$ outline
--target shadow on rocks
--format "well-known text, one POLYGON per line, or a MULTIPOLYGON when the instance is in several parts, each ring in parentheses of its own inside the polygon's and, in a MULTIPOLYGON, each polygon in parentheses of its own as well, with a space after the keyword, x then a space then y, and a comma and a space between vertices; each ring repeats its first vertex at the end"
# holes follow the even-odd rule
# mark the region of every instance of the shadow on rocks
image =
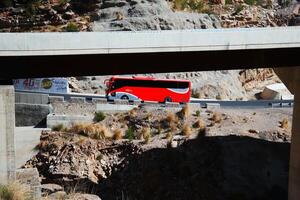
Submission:
POLYGON ((109 200, 127 198, 131 200, 139 199, 148 200, 159 200, 163 199, 182 200, 280 200, 287 200, 289 153, 290 143, 284 143, 273 142, 247 137, 231 136, 217 137, 204 137, 193 140, 189 140, 178 148, 154 149, 145 152, 129 160, 129 164, 123 169, 114 173, 108 178, 100 182, 97 187, 96 191, 103 200, 109 200))

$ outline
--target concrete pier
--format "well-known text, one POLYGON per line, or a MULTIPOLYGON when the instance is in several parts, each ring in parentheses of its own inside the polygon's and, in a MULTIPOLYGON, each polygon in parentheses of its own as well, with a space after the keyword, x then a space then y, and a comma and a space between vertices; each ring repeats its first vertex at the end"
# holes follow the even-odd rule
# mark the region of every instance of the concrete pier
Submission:
POLYGON ((289 200, 299 200, 300 196, 300 122, 300 84, 300 69, 296 69, 298 70, 294 70, 294 80, 293 78, 294 84, 293 86, 295 98, 294 101, 293 121, 292 130, 292 137, 290 153, 290 158, 289 179, 289 200))
POLYGON ((15 161, 15 140, 14 136, 15 122, 15 102, 14 87, 11 85, 0 85, 0 184, 5 184, 11 181, 15 180, 16 176, 15 161))

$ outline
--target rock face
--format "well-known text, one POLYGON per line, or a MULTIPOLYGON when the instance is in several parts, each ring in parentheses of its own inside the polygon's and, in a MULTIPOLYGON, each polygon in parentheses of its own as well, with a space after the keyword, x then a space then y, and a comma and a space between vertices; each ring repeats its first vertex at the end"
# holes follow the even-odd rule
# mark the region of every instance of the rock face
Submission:
POLYGON ((214 15, 190 13, 178 12, 172 11, 170 7, 166 1, 162 0, 131 0, 125 1, 107 0, 103 0, 101 7, 99 11, 99 20, 94 22, 92 29, 94 31, 129 31, 152 30, 163 30, 186 29, 193 29, 220 28, 221 26, 219 21, 214 15))
MULTIPOLYGON (((192 83, 192 96, 196 98, 217 98, 221 99, 242 100, 255 99, 255 94, 262 91, 265 86, 273 83, 280 82, 280 80, 273 71, 272 69, 254 69, 252 70, 232 70, 197 72, 171 73, 149 74, 143 74, 143 76, 149 76, 157 78, 170 79, 189 79, 192 83)), ((82 80, 74 78, 69 78, 70 85, 73 87, 69 89, 73 92, 86 93, 91 93, 104 94, 106 86, 103 84, 104 80, 111 76, 98 76, 96 77, 90 77, 89 80, 84 79, 82 80)))

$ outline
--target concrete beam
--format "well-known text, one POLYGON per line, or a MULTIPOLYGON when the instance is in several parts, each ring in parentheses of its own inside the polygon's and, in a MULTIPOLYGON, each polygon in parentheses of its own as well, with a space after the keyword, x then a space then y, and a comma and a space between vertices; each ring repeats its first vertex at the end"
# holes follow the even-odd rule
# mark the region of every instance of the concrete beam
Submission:
POLYGON ((15 122, 15 102, 14 87, 11 85, 0 85, 0 184, 5 184, 11 181, 15 180, 16 176, 15 161, 15 140, 14 136, 15 122))

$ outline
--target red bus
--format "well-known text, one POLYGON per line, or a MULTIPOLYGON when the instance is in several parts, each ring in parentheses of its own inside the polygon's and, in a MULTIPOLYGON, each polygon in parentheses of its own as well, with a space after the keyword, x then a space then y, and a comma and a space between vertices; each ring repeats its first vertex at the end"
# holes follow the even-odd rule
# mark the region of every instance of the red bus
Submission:
POLYGON ((133 76, 132 78, 130 77, 126 78, 124 77, 113 77, 104 81, 107 87, 106 92, 106 96, 108 100, 121 99, 125 99, 131 101, 136 100, 145 101, 168 102, 175 102, 184 103, 189 102, 190 98, 191 90, 191 82, 187 80, 165 79, 157 79, 150 77, 137 77, 133 76))

